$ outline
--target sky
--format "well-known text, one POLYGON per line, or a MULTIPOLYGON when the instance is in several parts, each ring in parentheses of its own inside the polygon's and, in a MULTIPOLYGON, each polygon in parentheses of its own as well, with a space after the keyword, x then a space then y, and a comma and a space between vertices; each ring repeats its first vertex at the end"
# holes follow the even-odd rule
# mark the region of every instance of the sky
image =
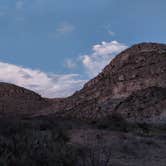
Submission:
POLYGON ((166 43, 166 0, 76 0, 0 0, 0 82, 9 82, 32 90, 40 94, 45 97, 66 97, 83 87, 84 83, 95 76, 120 52, 134 44, 142 42, 153 42, 166 43))

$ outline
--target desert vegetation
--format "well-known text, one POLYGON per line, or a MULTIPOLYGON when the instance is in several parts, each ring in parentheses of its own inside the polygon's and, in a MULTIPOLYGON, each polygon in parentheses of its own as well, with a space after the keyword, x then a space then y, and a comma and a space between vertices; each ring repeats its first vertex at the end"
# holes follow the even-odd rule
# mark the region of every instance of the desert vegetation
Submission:
POLYGON ((44 119, 40 118, 34 119, 17 119, 3 118, 0 122, 0 165, 5 166, 50 166, 72 166, 76 165, 81 166, 99 166, 101 165, 106 166, 110 160, 110 156, 109 149, 106 147, 99 146, 93 147, 89 147, 74 145, 69 143, 70 139, 67 130, 68 129, 73 127, 68 124, 58 123, 51 120, 44 119))
POLYGON ((138 150, 141 148, 141 151, 145 147, 160 147, 154 140, 150 138, 150 133, 157 134, 154 132, 164 133, 165 129, 164 126, 159 128, 152 126, 151 127, 146 124, 130 124, 126 122, 123 118, 116 114, 112 115, 114 116, 109 116, 105 119, 96 123, 91 123, 89 124, 77 121, 57 119, 53 117, 43 117, 27 119, 5 118, 1 119, 0 124, 0 165, 5 166, 75 166, 112 166, 120 164, 116 158, 124 155, 138 158, 141 155, 138 150), (76 135, 82 131, 91 131, 83 134, 82 142, 76 143, 71 140, 70 130, 75 137, 74 131, 77 130, 76 135), (117 134, 117 139, 113 140, 108 137, 116 136, 116 132, 121 134, 117 134), (133 135, 131 138, 126 135, 128 134, 133 135), (140 137, 139 140, 135 138, 140 137))
POLYGON ((45 123, 41 121, 34 123, 30 120, 26 121, 20 120, 7 120, 1 121, 0 140, 0 165, 7 166, 23 166, 21 165, 28 166, 32 165, 37 166, 50 166, 55 165, 59 166, 64 165, 73 165, 74 159, 75 158, 74 151, 70 146, 66 144, 69 139, 65 131, 57 127, 56 126, 52 127, 51 123, 45 123))

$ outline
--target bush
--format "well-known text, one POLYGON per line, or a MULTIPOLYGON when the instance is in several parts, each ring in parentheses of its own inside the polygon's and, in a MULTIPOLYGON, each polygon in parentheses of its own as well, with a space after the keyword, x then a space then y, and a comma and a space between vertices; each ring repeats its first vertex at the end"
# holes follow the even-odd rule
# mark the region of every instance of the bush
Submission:
POLYGON ((127 123, 123 117, 119 114, 118 113, 114 113, 110 115, 109 115, 103 119, 99 121, 99 123, 97 125, 98 128, 101 129, 108 129, 122 131, 127 131, 127 123))
MULTIPOLYGON (((40 125, 36 123, 35 126, 31 120, 26 121, 18 120, 8 120, 0 122, 0 165, 5 166, 32 166, 68 166, 73 165, 76 159, 75 150, 71 146, 66 143, 69 141, 69 138, 66 131, 62 129, 55 126, 54 128, 47 124, 44 128, 44 130, 40 128, 42 121, 40 121, 40 125)), ((43 121, 44 126, 45 121, 43 121)))

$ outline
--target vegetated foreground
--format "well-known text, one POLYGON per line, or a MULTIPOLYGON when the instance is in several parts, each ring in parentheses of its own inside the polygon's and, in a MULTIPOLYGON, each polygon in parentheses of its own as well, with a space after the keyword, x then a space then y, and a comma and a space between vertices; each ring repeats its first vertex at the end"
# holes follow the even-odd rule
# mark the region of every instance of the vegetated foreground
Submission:
POLYGON ((136 123, 131 125, 118 115, 113 115, 102 121, 87 123, 69 119, 62 119, 51 116, 52 117, 42 117, 27 119, 16 119, 6 118, 0 119, 0 165, 5 166, 150 166, 165 166, 166 160, 166 126, 164 125, 156 126, 136 123))

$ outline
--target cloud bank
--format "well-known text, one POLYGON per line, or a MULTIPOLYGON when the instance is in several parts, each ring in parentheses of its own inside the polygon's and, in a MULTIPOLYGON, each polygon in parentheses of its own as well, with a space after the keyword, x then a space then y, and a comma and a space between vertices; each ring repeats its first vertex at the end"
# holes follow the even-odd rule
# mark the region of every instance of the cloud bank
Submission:
POLYGON ((39 70, 35 70, 7 63, 1 62, 0 63, 0 81, 2 82, 6 82, 15 84, 32 90, 40 94, 45 97, 51 97, 49 98, 58 97, 65 97, 70 95, 74 92, 82 87, 86 80, 80 79, 80 76, 77 74, 63 74, 65 75, 50 74, 43 72, 39 70))

